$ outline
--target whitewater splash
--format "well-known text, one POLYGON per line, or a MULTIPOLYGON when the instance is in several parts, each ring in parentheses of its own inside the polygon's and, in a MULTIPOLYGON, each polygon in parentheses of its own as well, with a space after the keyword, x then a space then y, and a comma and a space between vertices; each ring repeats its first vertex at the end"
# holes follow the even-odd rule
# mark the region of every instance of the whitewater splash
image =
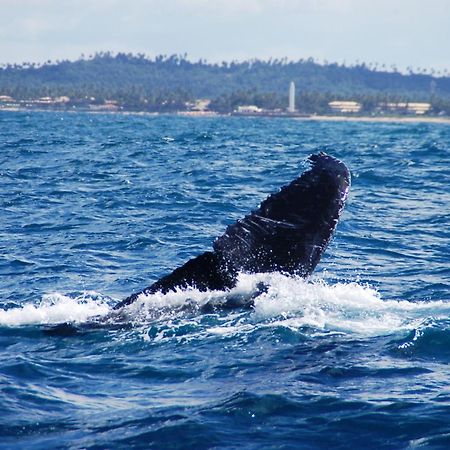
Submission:
POLYGON ((191 321, 198 325, 200 312, 205 305, 226 302, 229 296, 252 297, 262 282, 268 289, 255 297, 253 309, 238 314, 222 313, 222 320, 203 329, 202 333, 229 335, 265 327, 284 327, 295 331, 306 327, 322 332, 333 332, 369 336, 386 335, 415 329, 431 318, 448 318, 450 314, 450 303, 441 301, 418 302, 383 300, 374 288, 353 282, 330 284, 320 279, 309 281, 276 273, 266 274, 241 274, 236 287, 228 293, 213 291, 203 292, 193 289, 178 290, 167 294, 158 293, 141 297, 122 312, 113 312, 111 300, 91 291, 75 298, 59 294, 51 294, 44 297, 38 305, 30 304, 8 309, 0 309, 0 326, 14 327, 28 325, 49 325, 67 322, 81 324, 91 321, 110 323, 126 320, 137 326, 153 326, 151 322, 165 323, 165 329, 176 320, 183 320, 184 326, 191 321))
POLYGON ((94 317, 105 316, 110 311, 110 307, 102 296, 94 292, 86 292, 74 298, 58 293, 46 294, 38 304, 27 304, 7 309, 0 309, 0 326, 15 327, 29 325, 46 325, 62 323, 66 322, 81 323, 85 322, 94 317))

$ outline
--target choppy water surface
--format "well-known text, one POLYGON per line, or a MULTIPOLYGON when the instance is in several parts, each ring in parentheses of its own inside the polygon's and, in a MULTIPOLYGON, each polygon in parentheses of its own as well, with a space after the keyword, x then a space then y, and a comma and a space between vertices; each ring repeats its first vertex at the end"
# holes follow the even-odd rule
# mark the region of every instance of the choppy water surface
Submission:
POLYGON ((436 124, 307 122, 287 119, 146 117, 138 116, 36 113, 0 113, 0 409, 0 448, 193 448, 293 448, 448 448, 450 443, 450 126, 436 124), (207 314, 199 312, 202 305, 225 294, 190 290, 148 297, 129 308, 122 317, 111 317, 111 308, 117 301, 145 286, 193 256, 206 250, 227 225, 248 212, 270 193, 297 176, 305 166, 305 157, 321 149, 345 161, 352 171, 352 191, 334 239, 311 280, 292 279, 280 274, 242 275, 233 293, 246 294, 262 279, 270 288, 256 299, 254 309, 207 314), (67 320, 78 324, 80 333, 67 337, 45 335, 44 329, 67 320), (84 325, 102 321, 98 328, 84 325))

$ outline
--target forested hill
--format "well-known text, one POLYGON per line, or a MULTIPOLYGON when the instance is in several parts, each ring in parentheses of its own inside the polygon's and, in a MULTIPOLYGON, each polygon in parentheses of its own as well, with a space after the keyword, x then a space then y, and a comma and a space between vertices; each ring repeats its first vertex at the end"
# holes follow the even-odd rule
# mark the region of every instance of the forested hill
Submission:
POLYGON ((290 81, 295 81, 298 94, 325 94, 342 100, 367 95, 379 98, 386 97, 412 101, 428 101, 433 95, 446 100, 450 100, 450 77, 448 73, 427 73, 410 70, 410 74, 401 74, 394 68, 387 69, 383 66, 360 64, 350 67, 333 63, 319 64, 310 59, 293 62, 286 59, 257 60, 216 64, 203 61, 191 62, 184 56, 159 56, 152 60, 141 54, 136 55, 120 53, 116 55, 107 52, 74 61, 64 61, 48 62, 39 66, 30 63, 3 66, 0 70, 0 95, 7 95, 19 99, 36 98, 44 96, 68 96, 72 98, 91 97, 98 99, 120 99, 125 97, 138 99, 173 98, 184 101, 200 98, 218 99, 228 97, 237 92, 256 92, 286 99, 290 81))

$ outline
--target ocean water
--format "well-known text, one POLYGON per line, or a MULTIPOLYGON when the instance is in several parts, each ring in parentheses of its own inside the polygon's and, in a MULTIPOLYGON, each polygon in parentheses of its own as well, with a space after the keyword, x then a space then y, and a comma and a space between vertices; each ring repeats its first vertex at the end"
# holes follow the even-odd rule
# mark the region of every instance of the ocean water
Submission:
POLYGON ((188 118, 169 116, 108 115, 0 112, 0 449, 91 449, 132 448, 209 449, 450 448, 450 126, 441 124, 329 122, 255 118, 188 118), (189 290, 151 296, 131 306, 124 315, 110 316, 113 305, 209 247, 226 227, 305 169, 306 156, 321 149, 343 160, 353 173, 350 195, 333 240, 310 280, 295 279, 276 273, 241 276, 234 293, 248 294, 261 279, 270 287, 256 299, 254 309, 204 314, 199 308, 211 299, 219 301, 227 294, 189 290), (74 323, 80 332, 49 336, 45 331, 62 322, 74 323))

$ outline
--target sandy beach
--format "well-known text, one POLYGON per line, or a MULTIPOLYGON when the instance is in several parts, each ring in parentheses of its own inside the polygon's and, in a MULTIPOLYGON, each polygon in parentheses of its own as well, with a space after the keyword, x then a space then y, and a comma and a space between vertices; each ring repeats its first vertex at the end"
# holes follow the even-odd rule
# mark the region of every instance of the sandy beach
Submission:
POLYGON ((434 123, 445 124, 450 125, 450 117, 427 117, 423 116, 405 117, 395 116, 383 117, 361 116, 338 116, 312 115, 308 117, 300 117, 296 119, 299 120, 329 121, 336 121, 343 122, 347 121, 358 122, 376 122, 391 123, 395 122, 408 123, 434 123))

